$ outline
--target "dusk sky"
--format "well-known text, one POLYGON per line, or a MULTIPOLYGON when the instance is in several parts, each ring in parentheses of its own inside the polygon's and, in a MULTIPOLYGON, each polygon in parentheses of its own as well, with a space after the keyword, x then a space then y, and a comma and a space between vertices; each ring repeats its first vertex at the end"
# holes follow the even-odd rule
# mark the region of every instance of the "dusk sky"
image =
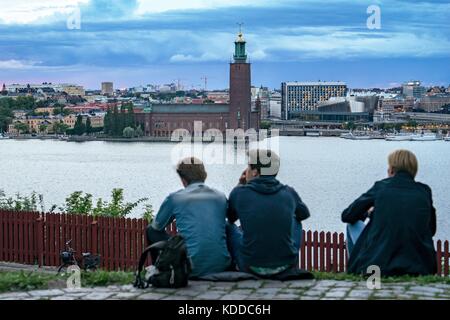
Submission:
POLYGON ((101 81, 113 81, 116 88, 152 84, 159 84, 179 81, 188 89, 202 86, 204 76, 208 77, 208 89, 228 88, 228 64, 232 56, 239 22, 244 22, 243 30, 252 67, 252 85, 279 88, 282 81, 346 81, 350 88, 371 87, 392 87, 408 80, 420 80, 426 85, 450 85, 450 4, 449 0, 421 1, 391 0, 387 1, 339 0, 316 1, 308 0, 113 0, 0 0, 0 83, 23 83, 60 82, 81 84, 90 89, 99 89, 101 81), (368 5, 378 5, 381 9, 381 29, 371 30, 366 26, 368 5), (80 29, 68 29, 67 24, 77 27, 72 18, 78 9, 81 14, 80 29))

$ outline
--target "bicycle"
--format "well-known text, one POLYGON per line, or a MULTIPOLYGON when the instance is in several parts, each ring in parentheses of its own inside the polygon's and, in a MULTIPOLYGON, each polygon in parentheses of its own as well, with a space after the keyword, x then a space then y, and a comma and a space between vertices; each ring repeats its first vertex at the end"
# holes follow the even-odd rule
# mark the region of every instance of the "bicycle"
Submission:
POLYGON ((96 271, 100 264, 100 255, 94 255, 89 252, 82 253, 82 262, 81 267, 78 262, 75 255, 76 251, 70 246, 72 239, 71 239, 65 243, 66 250, 61 252, 60 255, 61 260, 61 264, 58 269, 57 274, 62 274, 66 273, 68 267, 73 266, 73 265, 79 267, 85 271, 96 271))

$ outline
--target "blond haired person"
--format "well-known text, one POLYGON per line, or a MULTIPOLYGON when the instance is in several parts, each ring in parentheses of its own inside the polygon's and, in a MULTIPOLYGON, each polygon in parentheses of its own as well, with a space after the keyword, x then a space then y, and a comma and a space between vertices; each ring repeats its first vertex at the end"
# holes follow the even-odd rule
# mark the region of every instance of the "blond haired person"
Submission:
POLYGON ((363 274, 368 272, 367 267, 374 265, 380 267, 382 276, 407 275, 427 275, 436 273, 436 255, 432 238, 436 231, 436 214, 432 199, 432 193, 430 187, 415 180, 418 169, 418 162, 415 155, 407 150, 397 150, 388 156, 388 178, 377 182, 372 188, 357 199, 342 213, 342 221, 347 223, 347 247, 349 252, 348 273, 363 274))

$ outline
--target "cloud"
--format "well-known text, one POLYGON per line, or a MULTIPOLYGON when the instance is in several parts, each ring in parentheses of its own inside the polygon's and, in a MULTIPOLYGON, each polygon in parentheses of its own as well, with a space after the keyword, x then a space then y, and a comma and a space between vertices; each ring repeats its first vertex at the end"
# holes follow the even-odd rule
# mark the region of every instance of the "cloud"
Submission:
POLYGON ((150 13, 150 14, 167 12, 168 11, 197 10, 208 10, 227 7, 258 6, 265 6, 270 5, 271 1, 267 0, 257 0, 259 1, 251 0, 188 0, 190 1, 182 0, 138 0, 138 7, 136 13, 140 15, 150 13))
POLYGON ((25 61, 17 60, 11 59, 13 60, 0 60, 0 69, 30 69, 36 66, 37 62, 31 61, 25 61))
POLYGON ((57 15, 67 15, 73 12, 74 9, 81 4, 90 2, 87 0, 42 0, 38 1, 22 0, 17 0, 13 1, 7 0, 0 0, 0 23, 11 24, 21 24, 38 23, 57 15))

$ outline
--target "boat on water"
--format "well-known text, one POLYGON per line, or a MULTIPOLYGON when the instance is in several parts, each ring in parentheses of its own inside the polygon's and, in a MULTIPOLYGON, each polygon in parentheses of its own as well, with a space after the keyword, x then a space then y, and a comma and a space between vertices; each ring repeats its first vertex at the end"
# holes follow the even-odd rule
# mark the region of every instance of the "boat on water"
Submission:
POLYGON ((410 134, 395 134, 391 135, 387 135, 385 138, 386 141, 411 141, 412 139, 412 135, 410 134))
POLYGON ((354 140, 368 140, 372 139, 372 137, 368 135, 358 135, 354 134, 351 132, 347 133, 342 133, 340 137, 345 139, 354 140))
POLYGON ((8 139, 11 137, 1 134, 0 135, 0 140, 4 139, 8 139))
POLYGON ((439 140, 438 136, 436 134, 432 133, 423 133, 421 134, 417 134, 412 136, 412 141, 435 141, 439 140))
POLYGON ((450 135, 449 135, 445 137, 444 136, 444 141, 450 142, 450 135))

